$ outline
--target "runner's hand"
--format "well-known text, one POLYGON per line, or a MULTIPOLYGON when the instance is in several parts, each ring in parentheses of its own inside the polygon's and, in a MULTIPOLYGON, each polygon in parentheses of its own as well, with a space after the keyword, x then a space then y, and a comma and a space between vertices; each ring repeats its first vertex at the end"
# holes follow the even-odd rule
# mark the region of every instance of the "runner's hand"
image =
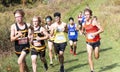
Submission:
POLYGON ((37 35, 36 40, 41 40, 40 37, 39 38, 37 35))
POLYGON ((22 36, 22 32, 20 31, 17 32, 17 37, 18 37, 22 36))

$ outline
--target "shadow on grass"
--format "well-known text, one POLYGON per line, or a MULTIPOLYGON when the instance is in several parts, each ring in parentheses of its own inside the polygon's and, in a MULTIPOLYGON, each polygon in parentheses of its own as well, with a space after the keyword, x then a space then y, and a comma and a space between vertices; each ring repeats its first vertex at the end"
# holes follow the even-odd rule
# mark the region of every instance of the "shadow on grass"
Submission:
POLYGON ((74 59, 72 60, 68 60, 63 63, 70 63, 76 61, 78 61, 78 59, 74 59))
POLYGON ((86 51, 81 51, 77 53, 77 55, 88 52, 86 51))
POLYGON ((86 64, 80 64, 73 66, 69 67, 71 68, 65 69, 65 72, 70 72, 74 70, 75 69, 82 67, 86 65, 88 65, 88 63, 84 63, 86 64))
MULTIPOLYGON (((64 65, 66 63, 71 63, 75 61, 78 61, 78 59, 74 59, 70 60, 64 61, 64 65)), ((55 66, 60 65, 58 64, 60 63, 53 65, 55 66)))
POLYGON ((120 65, 117 64, 119 63, 115 63, 110 65, 103 67, 102 66, 99 72, 101 72, 109 70, 109 71, 114 68, 118 66, 120 67, 120 65))
POLYGON ((112 49, 112 47, 108 47, 110 48, 105 48, 100 50, 100 52, 102 52, 112 49))
MULTIPOLYGON (((100 52, 102 52, 112 49, 112 47, 108 47, 108 48, 101 49, 100 52)), ((85 53, 87 53, 87 51, 81 51, 77 53, 77 55, 85 53)))

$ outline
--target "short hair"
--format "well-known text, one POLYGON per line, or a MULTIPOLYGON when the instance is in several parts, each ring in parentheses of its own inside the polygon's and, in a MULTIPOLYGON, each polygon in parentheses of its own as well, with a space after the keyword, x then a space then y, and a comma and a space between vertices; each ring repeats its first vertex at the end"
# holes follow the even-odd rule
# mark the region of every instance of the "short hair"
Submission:
POLYGON ((75 18, 71 17, 70 16, 69 21, 72 20, 74 21, 74 19, 75 18))
POLYGON ((61 13, 59 12, 55 12, 54 15, 55 18, 56 16, 61 17, 61 13))
POLYGON ((44 19, 47 21, 48 20, 52 21, 53 20, 51 16, 48 16, 44 19))
POLYGON ((17 9, 14 13, 14 15, 17 13, 21 14, 23 18, 25 14, 23 10, 21 9, 17 9))
POLYGON ((92 17, 92 10, 88 9, 86 9, 85 8, 84 13, 87 12, 89 12, 92 17))
POLYGON ((34 18, 38 19, 39 25, 41 22, 41 17, 39 16, 34 16, 33 18, 34 18))

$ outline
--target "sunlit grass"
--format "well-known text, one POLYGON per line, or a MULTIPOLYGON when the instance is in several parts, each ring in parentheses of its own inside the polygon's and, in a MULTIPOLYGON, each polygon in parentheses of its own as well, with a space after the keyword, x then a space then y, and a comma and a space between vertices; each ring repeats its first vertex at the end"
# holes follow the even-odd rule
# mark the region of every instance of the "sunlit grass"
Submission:
MULTIPOLYGON (((68 17, 73 16, 75 19, 76 24, 77 22, 77 16, 79 13, 79 11, 84 9, 87 2, 90 6, 90 7, 93 11, 93 15, 94 15, 98 16, 98 20, 99 20, 104 29, 104 33, 101 34, 101 41, 100 56, 99 60, 95 60, 94 58, 95 67, 95 71, 98 72, 119 72, 120 70, 120 59, 119 61, 120 53, 120 32, 120 23, 119 25, 120 20, 120 16, 119 11, 120 13, 119 7, 118 0, 86 0, 86 2, 79 5, 72 5, 72 7, 67 9, 69 10, 65 12, 64 11, 62 11, 66 9, 61 9, 62 7, 62 5, 65 6, 63 3, 60 7, 61 8, 54 7, 54 9, 49 9, 51 10, 47 9, 48 8, 42 9, 38 7, 36 10, 36 8, 30 9, 25 9, 26 13, 27 13, 26 18, 27 22, 29 22, 34 14, 42 15, 43 19, 48 13, 47 13, 48 11, 50 15, 52 15, 54 11, 58 11, 56 10, 57 9, 63 13, 62 19, 66 22, 68 22, 68 17), (45 12, 45 13, 38 11, 40 10, 45 12)), ((68 46, 66 47, 65 54, 65 71, 68 72, 89 72, 89 66, 87 60, 87 54, 86 49, 85 40, 84 36, 79 36, 78 40, 77 51, 78 56, 74 56, 69 53, 70 48, 69 47, 69 43, 68 46)), ((17 56, 14 55, 16 54, 12 54, 12 55, 6 57, 8 58, 2 57, 0 57, 0 71, 5 72, 19 72, 19 69, 17 63, 17 56)), ((4 31, 4 25, 7 25, 8 29, 12 23, 14 23, 12 12, 9 13, 11 14, 7 14, 9 16, 7 16, 4 14, 0 14, 3 18, 2 19, 0 18, 1 23, 0 24, 0 25, 1 33, 4 34, 0 39, 6 37, 6 33, 2 32, 1 32, 3 29, 4 31)), ((54 67, 51 67, 49 66, 48 72, 58 72, 59 70, 59 62, 55 60, 54 61, 54 67)), ((43 71, 43 65, 39 57, 38 59, 38 71, 44 72, 43 71)), ((26 59, 30 70, 32 72, 31 59, 30 54, 29 54, 26 59)), ((46 52, 46 58, 49 65, 48 49, 46 52)), ((68 2, 68 6, 69 8, 69 4, 68 2)))

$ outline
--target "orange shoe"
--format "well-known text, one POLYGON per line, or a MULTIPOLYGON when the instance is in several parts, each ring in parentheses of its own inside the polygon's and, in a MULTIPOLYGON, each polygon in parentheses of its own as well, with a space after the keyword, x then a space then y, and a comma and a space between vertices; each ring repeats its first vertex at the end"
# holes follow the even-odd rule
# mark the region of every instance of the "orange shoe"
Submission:
POLYGON ((70 53, 73 54, 73 50, 71 48, 70 53))
POLYGON ((75 56, 78 54, 74 53, 74 57, 75 56))

